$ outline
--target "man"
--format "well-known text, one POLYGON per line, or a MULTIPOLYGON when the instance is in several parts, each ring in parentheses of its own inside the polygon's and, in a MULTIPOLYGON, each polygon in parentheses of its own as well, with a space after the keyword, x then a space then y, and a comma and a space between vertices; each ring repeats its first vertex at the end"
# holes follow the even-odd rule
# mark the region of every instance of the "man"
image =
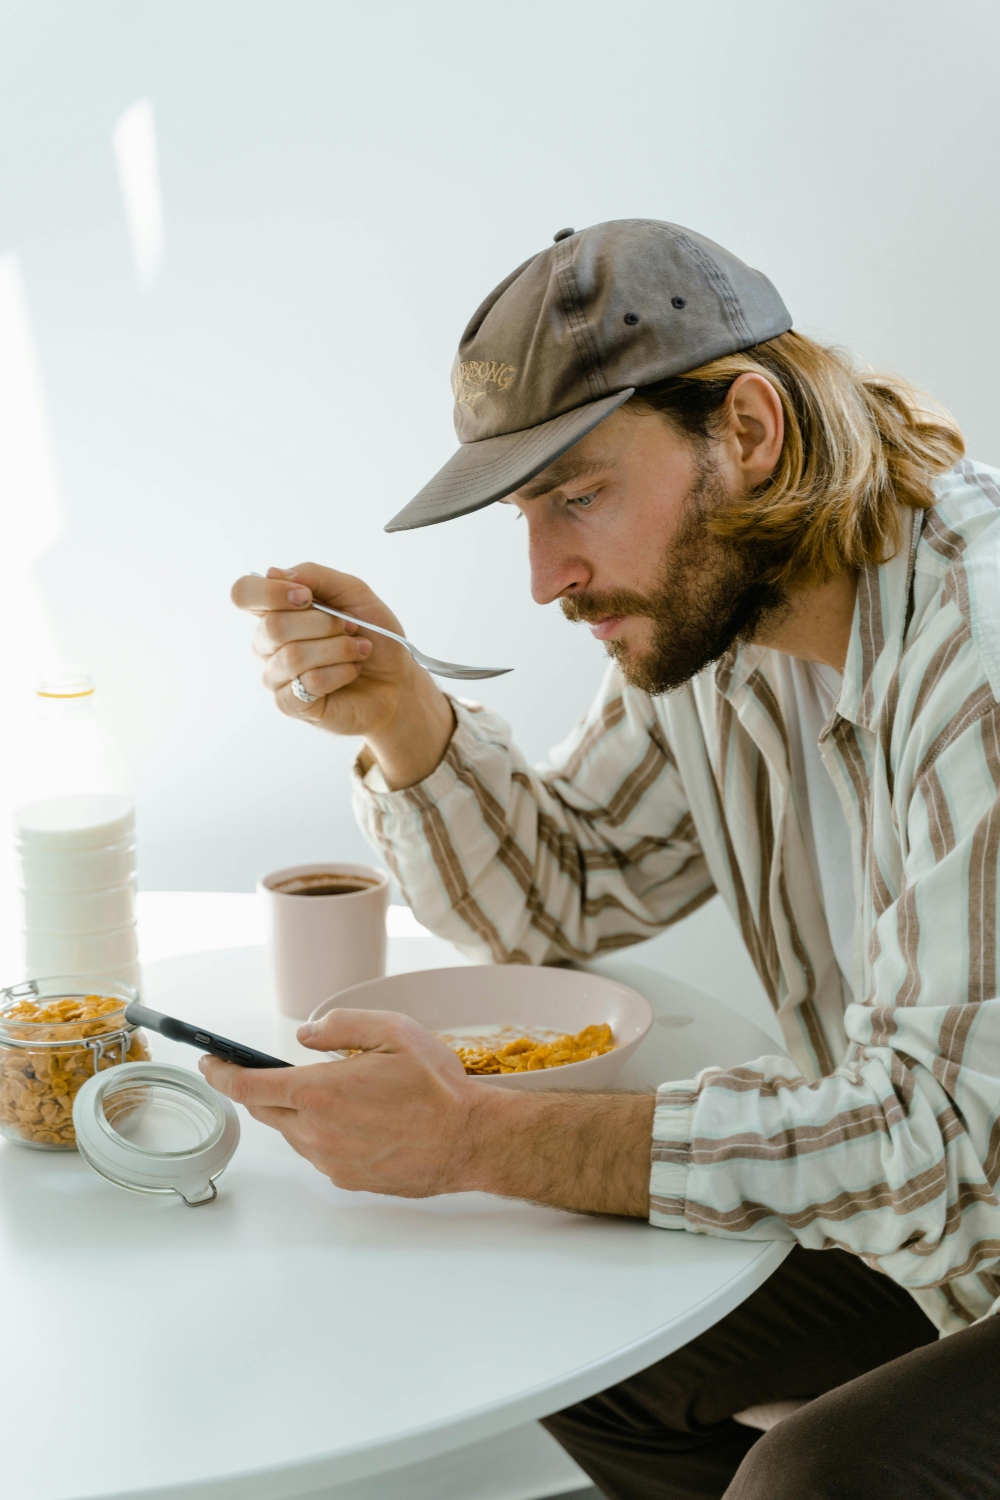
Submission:
POLYGON ((1000 1298, 1000 1001, 996 1000, 1000 757, 1000 475, 964 460, 960 433, 902 382, 856 373, 842 356, 798 335, 772 284, 714 244, 668 223, 627 221, 561 233, 485 300, 464 333, 454 374, 459 452, 387 529, 435 523, 500 499, 527 518, 534 597, 589 625, 614 659, 595 707, 544 769, 528 768, 495 715, 446 696, 403 650, 306 608, 313 597, 398 630, 398 622, 359 580, 312 565, 237 583, 235 602, 261 616, 256 645, 279 708, 327 730, 363 736, 356 788, 358 813, 421 921, 481 960, 535 963, 622 946, 653 934, 719 892, 733 914, 781 1022, 788 1054, 663 1084, 657 1098, 477 1091, 448 1050, 405 1018, 345 1011, 326 1017, 306 1044, 363 1049, 346 1063, 254 1075, 207 1059, 206 1074, 344 1187, 413 1195, 478 1188, 586 1211, 636 1215, 675 1231, 798 1241, 781 1270, 737 1311, 676 1355, 547 1424, 609 1497, 1000 1496, 999 1320, 988 1316, 1000 1298), (765 1436, 733 1419, 752 1405, 805 1401, 765 1436))

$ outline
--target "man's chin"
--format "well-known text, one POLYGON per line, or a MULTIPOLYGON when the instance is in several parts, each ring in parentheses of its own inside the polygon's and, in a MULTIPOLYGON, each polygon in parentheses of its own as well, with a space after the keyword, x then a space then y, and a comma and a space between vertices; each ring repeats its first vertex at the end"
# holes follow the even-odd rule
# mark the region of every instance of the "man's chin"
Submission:
POLYGON ((615 661, 625 684, 650 696, 658 696, 681 688, 721 655, 721 650, 708 655, 682 657, 679 653, 668 657, 654 649, 639 650, 631 648, 621 639, 605 642, 607 654, 615 661))
POLYGON ((657 679, 657 661, 654 653, 638 649, 619 637, 604 641, 606 652, 616 663, 623 679, 630 686, 638 688, 646 692, 654 692, 659 691, 652 685, 657 679))

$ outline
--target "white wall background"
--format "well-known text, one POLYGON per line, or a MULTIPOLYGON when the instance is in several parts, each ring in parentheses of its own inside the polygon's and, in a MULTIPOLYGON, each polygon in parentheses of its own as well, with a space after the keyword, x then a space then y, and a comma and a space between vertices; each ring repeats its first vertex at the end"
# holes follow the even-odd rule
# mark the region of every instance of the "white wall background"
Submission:
POLYGON ((461 0, 209 0, 3 0, 0 16, 0 529, 3 544, 0 801, 10 801, 10 766, 34 671, 53 651, 94 665, 105 716, 131 761, 138 795, 143 883, 149 888, 249 889, 259 871, 293 860, 362 853, 347 801, 352 747, 279 718, 259 685, 248 624, 227 602, 237 573, 312 557, 364 575, 389 599, 417 643, 446 658, 511 662, 518 670, 482 693, 514 721, 525 750, 540 755, 584 709, 602 670, 600 647, 529 601, 519 528, 498 506, 447 526, 388 538, 380 527, 452 451, 448 370, 459 331, 486 291, 562 226, 636 215, 673 219, 718 239, 774 278, 802 331, 831 337, 925 385, 959 414, 977 457, 1000 461, 997 394, 1000 113, 995 82, 1000 9, 992 0, 734 0, 514 1, 478 7, 461 0), (166 242, 160 257, 153 203, 136 273, 111 137, 123 112, 145 98, 155 118, 166 242))

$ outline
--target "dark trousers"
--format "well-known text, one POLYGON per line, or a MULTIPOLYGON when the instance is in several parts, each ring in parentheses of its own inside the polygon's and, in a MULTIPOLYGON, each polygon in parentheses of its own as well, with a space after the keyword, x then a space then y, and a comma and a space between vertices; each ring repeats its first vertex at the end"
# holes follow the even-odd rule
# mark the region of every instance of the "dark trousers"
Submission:
POLYGON ((812 1252, 796 1247, 765 1285, 707 1333, 640 1374, 543 1422, 609 1500, 834 1500, 1000 1500, 1000 1316, 938 1341, 936 1330, 905 1291, 843 1251, 812 1252), (764 1435, 731 1419, 750 1406, 801 1397, 815 1399, 764 1435))

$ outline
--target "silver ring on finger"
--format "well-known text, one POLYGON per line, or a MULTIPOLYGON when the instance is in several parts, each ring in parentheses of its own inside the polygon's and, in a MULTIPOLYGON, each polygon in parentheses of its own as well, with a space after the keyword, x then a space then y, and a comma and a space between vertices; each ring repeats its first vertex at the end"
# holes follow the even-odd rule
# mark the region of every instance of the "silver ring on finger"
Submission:
POLYGON ((317 695, 312 694, 304 685, 297 675, 291 682, 291 688, 293 693, 299 701, 306 705, 310 705, 317 701, 317 695))

